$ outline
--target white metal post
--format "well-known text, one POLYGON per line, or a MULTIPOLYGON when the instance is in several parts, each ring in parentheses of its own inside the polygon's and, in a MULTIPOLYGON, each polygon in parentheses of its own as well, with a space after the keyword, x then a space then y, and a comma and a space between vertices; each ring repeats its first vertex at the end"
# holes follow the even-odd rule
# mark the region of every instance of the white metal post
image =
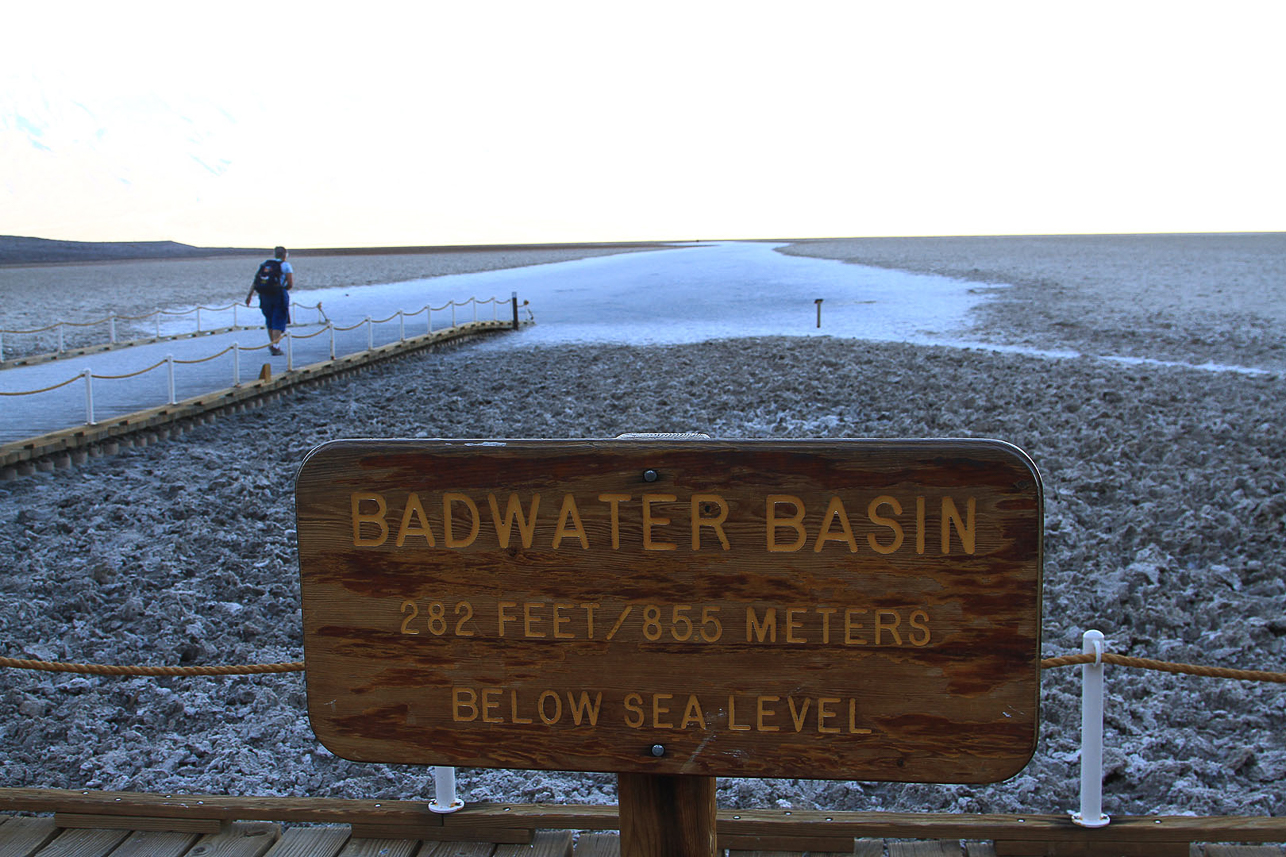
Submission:
POLYGON ((475 297, 471 297, 470 300, 472 304, 473 316, 473 321, 476 323, 478 319, 478 303, 475 297))
POLYGON ((240 382, 240 354, 239 343, 234 341, 232 346, 233 352, 233 386, 239 386, 240 382))
POLYGON ((168 403, 172 405, 176 404, 175 376, 174 373, 174 359, 172 354, 167 354, 166 358, 168 382, 168 403))
POLYGON ((287 371, 293 371, 293 337, 290 331, 286 331, 285 335, 287 363, 287 371))
POLYGON ((3 362, 3 335, 0 331, 0 362, 3 362))
POLYGON ((85 368, 82 373, 85 383, 87 424, 92 425, 96 424, 94 417, 94 412, 92 390, 92 374, 90 368, 85 368))
POLYGON ((154 318, 155 337, 158 341, 160 338, 160 322, 161 312, 159 308, 158 308, 153 312, 154 318))
POLYGON ((426 307, 426 319, 427 333, 430 334, 433 332, 431 316, 432 312, 432 307, 426 307))
POLYGON ((399 337, 400 341, 405 341, 405 328, 404 315, 402 309, 397 312, 399 323, 399 337))
POLYGON ((60 321, 57 326, 58 336, 58 341, 57 352, 60 353, 65 350, 64 333, 64 324, 60 321))
POLYGON ((329 359, 333 361, 335 358, 335 332, 333 322, 327 321, 327 327, 329 334, 329 359))
POLYGON ((453 299, 450 303, 451 307, 451 326, 454 327, 456 326, 456 304, 453 299))
POLYGON ((373 350, 373 326, 371 316, 367 315, 365 318, 367 329, 368 351, 373 350))
POLYGON ((464 802, 456 796, 455 773, 455 768, 446 766, 434 766, 434 775, 435 797, 429 804, 429 808, 432 812, 442 814, 454 812, 464 807, 464 802))
POLYGON ((1106 826, 1111 819, 1102 813, 1102 778, 1104 683, 1104 666, 1102 658, 1104 649, 1104 635, 1098 630, 1088 630, 1083 635, 1083 653, 1095 655, 1094 663, 1082 664, 1082 709, 1080 811, 1072 814, 1072 820, 1080 826, 1094 828, 1106 826))
POLYGON ((199 335, 202 331, 201 306, 197 306, 195 311, 196 321, 196 331, 199 335))
POLYGON ((116 331, 116 317, 114 312, 109 315, 109 329, 110 333, 109 336, 111 344, 116 344, 117 340, 116 331))

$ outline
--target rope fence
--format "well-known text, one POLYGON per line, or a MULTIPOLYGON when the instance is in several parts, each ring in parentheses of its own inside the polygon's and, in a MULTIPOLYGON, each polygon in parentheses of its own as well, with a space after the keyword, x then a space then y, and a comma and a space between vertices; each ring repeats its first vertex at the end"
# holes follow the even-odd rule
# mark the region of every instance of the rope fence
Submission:
MULTIPOLYGON (((383 319, 366 318, 350 326, 337 326, 323 313, 321 302, 314 306, 299 305, 307 309, 316 309, 325 326, 308 334, 287 330, 284 340, 287 361, 286 372, 294 371, 294 340, 306 340, 329 333, 329 359, 336 359, 335 334, 366 327, 365 352, 375 349, 374 325, 398 322, 398 342, 407 339, 405 320, 426 313, 426 334, 434 333, 432 313, 451 309, 451 325, 438 327, 438 331, 457 326, 456 309, 472 306, 472 321, 477 322, 479 305, 492 304, 494 320, 498 320, 501 300, 494 297, 483 300, 473 297, 460 301, 451 300, 439 307, 425 306, 413 312, 400 310, 383 319)), ((168 404, 177 404, 175 365, 192 365, 210 362, 232 352, 232 387, 241 385, 240 352, 268 349, 270 345, 242 346, 235 341, 231 346, 208 356, 192 359, 176 359, 171 355, 145 368, 122 374, 96 374, 87 368, 68 379, 42 388, 22 391, 0 391, 0 396, 11 397, 43 394, 61 388, 80 380, 85 381, 86 425, 96 425, 93 401, 93 381, 115 381, 131 379, 166 366, 168 374, 168 404)), ((59 352, 63 349, 61 326, 79 323, 59 322, 44 328, 22 331, 0 330, 0 335, 7 333, 35 333, 59 328, 59 352)), ((112 342, 116 343, 114 322, 118 319, 147 318, 160 313, 173 314, 162 309, 146 316, 132 317, 112 315, 102 321, 82 323, 88 325, 110 321, 112 325, 112 342)), ((235 330, 235 303, 226 307, 198 307, 198 332, 201 324, 199 310, 211 311, 233 309, 235 330)), ((0 361, 4 355, 0 344, 0 361)))
MULTIPOLYGON (((181 667, 58 662, 0 657, 0 668, 21 669, 25 670, 103 675, 154 676, 206 676, 247 675, 298 672, 304 670, 304 662, 287 662, 267 664, 196 666, 181 667)), ((1102 663, 1153 671, 1217 678, 1272 683, 1286 683, 1286 672, 1222 668, 1103 653, 1099 659, 1102 663)), ((1041 669, 1053 669, 1068 666, 1095 664, 1095 654, 1077 654, 1043 658, 1040 663, 1041 669)))
MULTIPOLYGON (((68 351, 65 333, 67 328, 88 328, 107 325, 107 342, 89 342, 86 346, 99 345, 138 344, 186 335, 198 335, 224 330, 258 328, 260 323, 244 324, 238 319, 238 311, 250 312, 244 305, 233 303, 223 306, 197 306, 190 309, 178 310, 156 309, 149 313, 135 316, 111 313, 102 318, 83 322, 61 320, 42 327, 26 329, 0 329, 0 363, 4 360, 5 336, 37 336, 55 331, 54 357, 68 351), (151 338, 122 343, 118 340, 117 322, 143 323, 153 321, 153 332, 151 338), (194 315, 194 331, 162 335, 161 326, 162 317, 181 318, 194 315), (230 320, 221 318, 221 314, 229 314, 230 320)), ((292 304, 292 310, 316 310, 318 325, 328 320, 319 301, 316 305, 292 304)))

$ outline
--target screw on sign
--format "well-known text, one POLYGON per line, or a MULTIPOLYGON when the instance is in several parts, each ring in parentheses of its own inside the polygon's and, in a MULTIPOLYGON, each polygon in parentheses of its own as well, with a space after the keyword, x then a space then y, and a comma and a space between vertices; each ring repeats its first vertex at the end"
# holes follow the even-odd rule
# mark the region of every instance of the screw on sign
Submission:
POLYGON ((336 441, 311 452, 296 485, 309 715, 319 741, 342 758, 391 763, 614 772, 620 777, 623 853, 712 853, 715 777, 789 777, 928 782, 993 782, 1021 771, 1035 749, 1039 688, 1042 492, 1036 468, 1019 449, 996 440, 547 440, 336 441), (681 804, 693 807, 673 840, 656 847, 652 816, 681 804))

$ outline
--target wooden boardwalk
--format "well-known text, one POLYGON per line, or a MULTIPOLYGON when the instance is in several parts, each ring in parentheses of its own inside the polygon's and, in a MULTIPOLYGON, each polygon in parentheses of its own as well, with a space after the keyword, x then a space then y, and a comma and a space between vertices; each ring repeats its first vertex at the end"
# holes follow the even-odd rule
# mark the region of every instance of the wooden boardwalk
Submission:
MULTIPOLYGON (((0 857, 367 857, 619 857, 619 815, 613 805, 474 804, 448 816, 429 812, 426 802, 151 794, 38 789, 0 789, 0 857)), ((1064 815, 985 815, 720 809, 717 820, 720 854, 729 857, 1019 857, 1283 857, 1286 817, 1118 817, 1105 829, 1078 828, 1064 815)))

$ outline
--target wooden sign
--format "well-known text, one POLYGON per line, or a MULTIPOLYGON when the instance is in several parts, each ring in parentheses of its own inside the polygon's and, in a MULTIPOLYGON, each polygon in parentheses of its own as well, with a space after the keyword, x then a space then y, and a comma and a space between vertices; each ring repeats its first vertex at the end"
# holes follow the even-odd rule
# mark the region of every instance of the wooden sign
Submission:
POLYGON ((619 440, 599 441, 339 441, 314 449, 302 467, 296 486, 309 716, 319 740, 336 755, 353 760, 464 766, 644 773, 938 782, 993 782, 1018 773, 1034 751, 1038 721, 1043 495, 1033 463, 1014 446, 987 440, 911 441, 855 440, 747 441, 619 440))

